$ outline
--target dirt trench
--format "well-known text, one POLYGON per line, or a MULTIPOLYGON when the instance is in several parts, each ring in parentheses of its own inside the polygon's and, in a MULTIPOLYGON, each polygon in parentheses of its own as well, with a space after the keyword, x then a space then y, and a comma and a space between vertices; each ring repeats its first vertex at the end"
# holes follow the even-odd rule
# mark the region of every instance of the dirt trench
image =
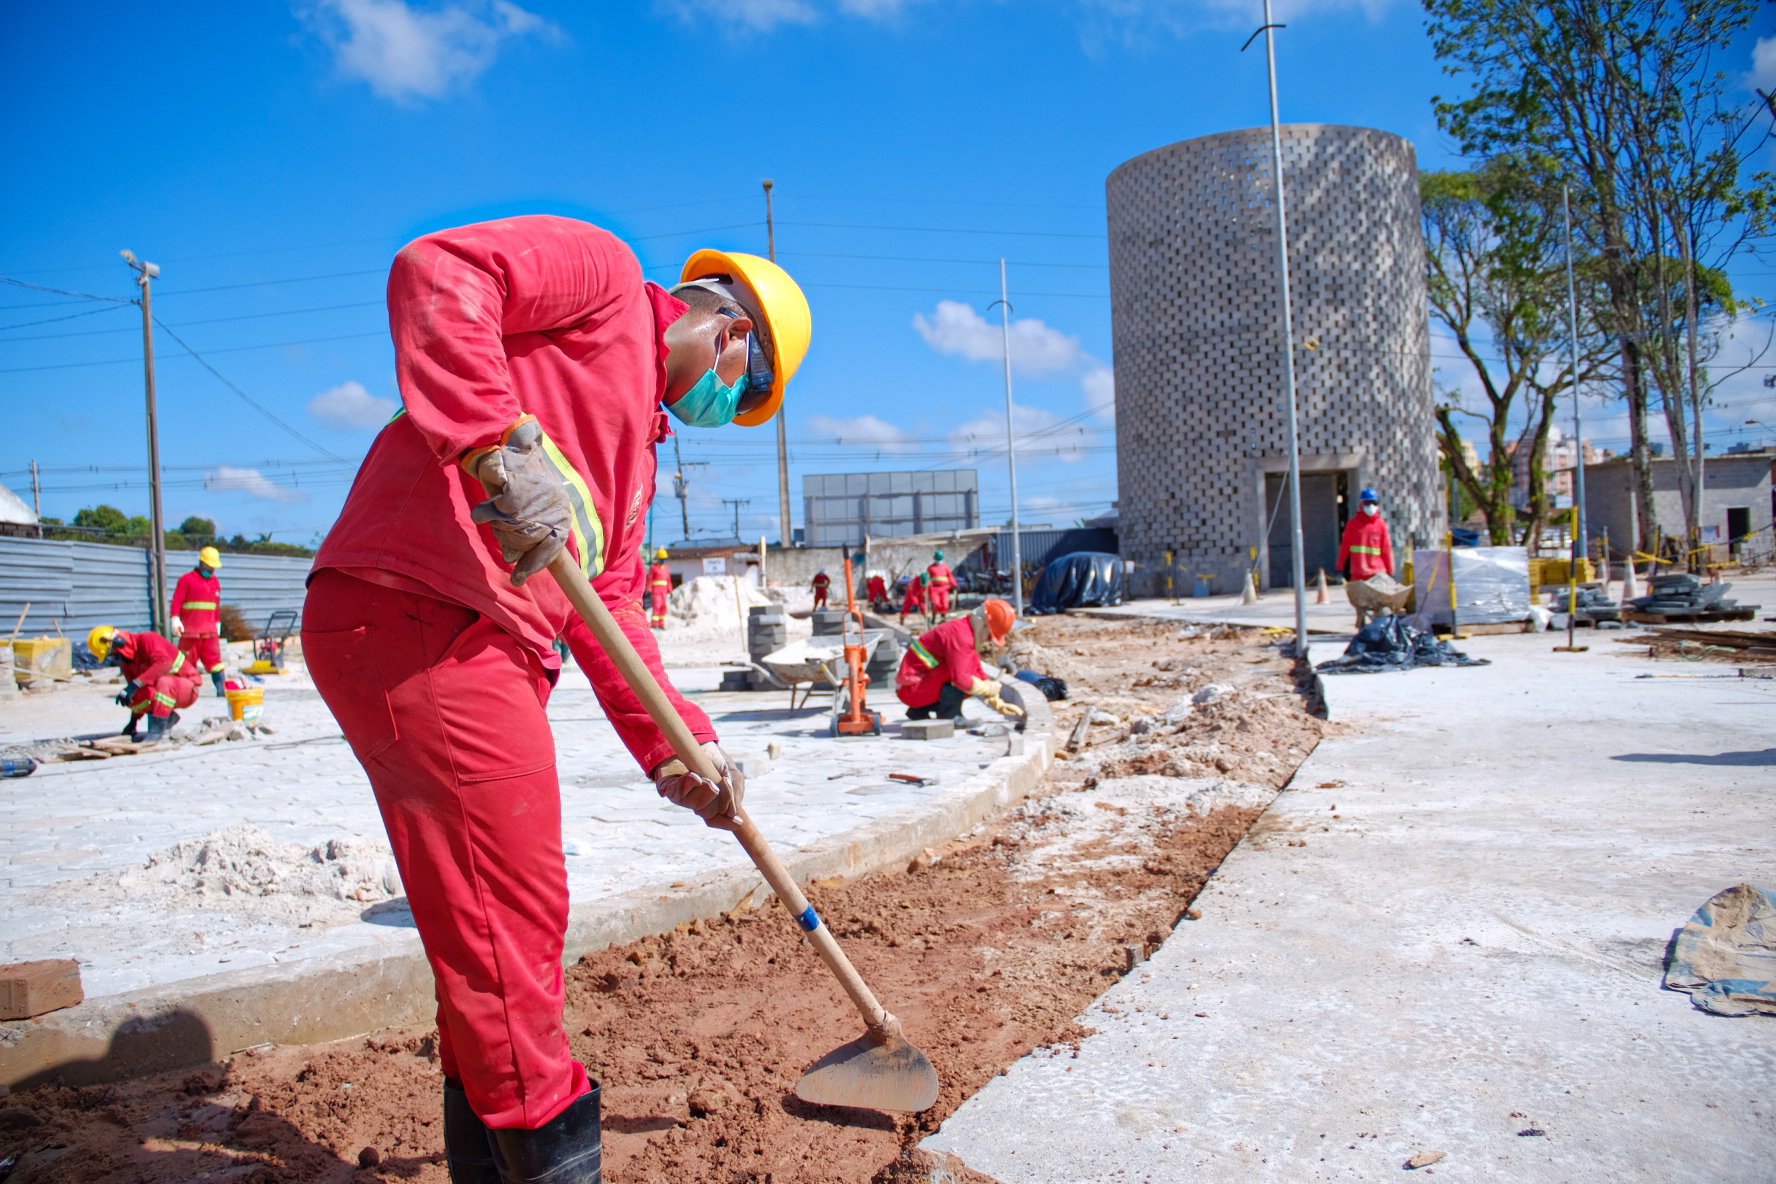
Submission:
MULTIPOLYGON (((858 966, 938 1069, 943 1089, 933 1109, 911 1117, 810 1106, 792 1094, 801 1070, 861 1029, 847 1003, 775 904, 589 955, 569 969, 566 1016, 574 1051, 605 1084, 605 1178, 618 1184, 690 1181, 891 1184, 930 1180, 940 1165, 959 1184, 988 1180, 953 1160, 937 1166, 914 1147, 960 1104, 1035 1046, 1065 1047, 1089 1033, 1075 1021, 1089 1003, 1184 923, 1197 892, 1261 811, 1257 803, 1196 807, 1135 804, 1095 792, 1150 772, 1279 790, 1325 729, 1296 684, 1295 667, 1259 635, 1074 617, 1044 619, 1031 634, 1046 667, 1068 678, 1073 698, 1058 705, 1062 741, 1085 710, 1104 712, 1080 751, 1056 762, 1042 793, 900 871, 809 885, 810 896, 858 966)), ((316 1047, 279 1047, 236 1056, 210 1067, 105 1086, 36 1089, 0 1099, 0 1179, 9 1184, 207 1181, 446 1181, 438 1119, 440 1084, 431 1031, 409 1028, 316 1047)))

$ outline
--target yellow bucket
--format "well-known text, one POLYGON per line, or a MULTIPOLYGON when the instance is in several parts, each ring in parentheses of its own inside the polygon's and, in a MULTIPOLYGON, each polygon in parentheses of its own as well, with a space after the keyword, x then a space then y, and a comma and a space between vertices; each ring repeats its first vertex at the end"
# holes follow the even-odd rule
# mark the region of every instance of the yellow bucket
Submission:
POLYGON ((228 690, 226 694, 233 720, 252 723, 257 721, 262 711, 264 699, 264 688, 248 688, 240 690, 228 690))

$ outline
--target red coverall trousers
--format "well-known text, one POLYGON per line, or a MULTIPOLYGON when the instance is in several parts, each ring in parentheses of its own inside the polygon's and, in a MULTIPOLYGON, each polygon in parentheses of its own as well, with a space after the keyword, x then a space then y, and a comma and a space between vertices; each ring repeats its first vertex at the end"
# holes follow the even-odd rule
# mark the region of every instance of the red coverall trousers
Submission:
POLYGON ((590 1089, 585 1071, 572 1055, 563 1025, 564 976, 561 961, 569 906, 553 738, 544 710, 552 684, 538 660, 513 637, 470 608, 367 582, 333 568, 313 575, 304 612, 303 645, 309 670, 371 782, 435 979, 440 1062, 445 1075, 462 1081, 472 1107, 490 1127, 536 1129, 590 1089))
POLYGON ((181 675, 163 676, 151 684, 141 686, 131 700, 129 709, 133 718, 147 714, 161 718, 169 718, 175 710, 189 708, 197 701, 199 684, 181 675))
POLYGON ((219 636, 213 633, 198 636, 188 632, 179 637, 179 648, 186 656, 188 663, 194 663, 193 671, 206 674, 224 669, 219 636))

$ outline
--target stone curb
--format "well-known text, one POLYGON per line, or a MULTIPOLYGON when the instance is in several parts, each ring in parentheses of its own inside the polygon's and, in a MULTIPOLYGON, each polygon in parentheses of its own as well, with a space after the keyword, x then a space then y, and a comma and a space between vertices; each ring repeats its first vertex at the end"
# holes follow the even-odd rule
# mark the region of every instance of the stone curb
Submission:
MULTIPOLYGON (((435 1011, 431 973, 416 932, 392 933, 380 953, 362 951, 191 979, 137 993, 99 998, 28 1021, 0 1023, 0 1084, 16 1089, 54 1082, 75 1086, 113 1081, 207 1062, 265 1044, 312 1044, 347 1038, 384 1027, 432 1023, 435 1011)), ((904 811, 780 855, 797 881, 863 874, 904 863, 919 852, 963 834, 986 817, 1034 793, 1050 763, 1054 716, 1039 694, 1031 711, 1024 755, 1001 757, 979 773, 904 811)), ((746 863, 699 875, 680 887, 646 886, 575 907, 570 914, 564 958, 569 964, 588 953, 762 902, 770 895, 757 871, 746 863)))

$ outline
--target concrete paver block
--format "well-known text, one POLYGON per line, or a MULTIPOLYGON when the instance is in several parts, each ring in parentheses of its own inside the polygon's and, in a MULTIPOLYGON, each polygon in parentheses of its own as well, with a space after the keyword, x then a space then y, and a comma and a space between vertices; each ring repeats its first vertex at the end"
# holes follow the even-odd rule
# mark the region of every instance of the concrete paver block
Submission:
POLYGON ((915 740, 935 740, 953 737, 955 733, 954 721, 949 720, 923 720, 919 721, 909 721, 902 726, 903 737, 915 740))

